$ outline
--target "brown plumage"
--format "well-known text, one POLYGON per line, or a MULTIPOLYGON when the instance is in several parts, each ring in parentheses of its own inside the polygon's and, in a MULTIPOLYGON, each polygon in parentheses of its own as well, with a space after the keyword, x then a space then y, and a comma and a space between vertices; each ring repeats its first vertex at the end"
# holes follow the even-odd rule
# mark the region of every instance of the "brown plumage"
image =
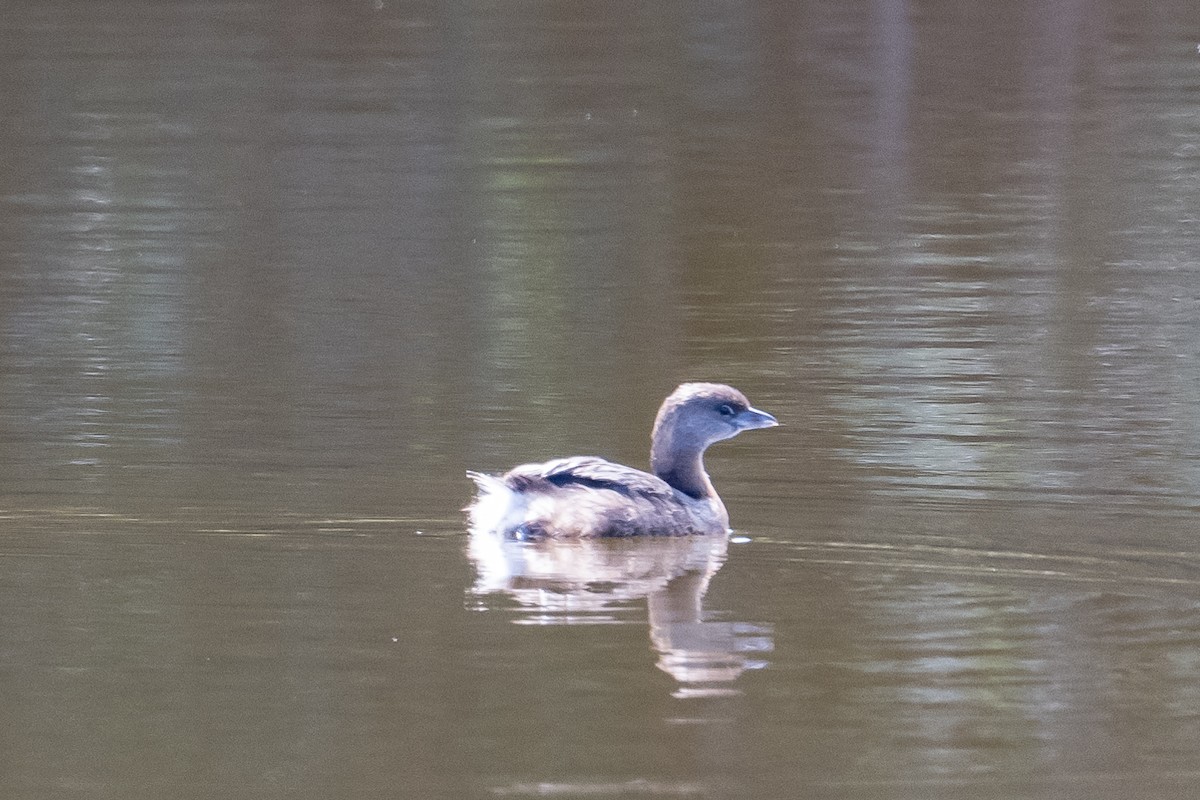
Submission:
POLYGON ((710 383, 684 383, 668 396, 658 411, 652 435, 651 460, 652 474, 596 457, 573 457, 516 467, 500 478, 469 471, 480 492, 468 510, 473 528, 527 539, 615 536, 705 534, 728 531, 728 515, 703 466, 703 454, 709 445, 745 430, 777 425, 775 417, 751 407, 744 394, 727 385, 710 383))

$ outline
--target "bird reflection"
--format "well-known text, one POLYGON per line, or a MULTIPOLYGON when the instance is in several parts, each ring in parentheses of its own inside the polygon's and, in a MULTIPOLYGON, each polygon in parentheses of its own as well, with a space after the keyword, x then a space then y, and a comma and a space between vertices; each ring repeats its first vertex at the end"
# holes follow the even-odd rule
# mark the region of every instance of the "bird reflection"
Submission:
POLYGON ((470 593, 475 597, 501 593, 515 601, 521 613, 518 622, 529 624, 598 624, 619 622, 631 603, 644 597, 647 601, 651 643, 659 668, 671 675, 679 684, 674 694, 680 697, 737 693, 732 684, 744 670, 766 666, 762 656, 773 647, 769 628, 742 622, 715 620, 704 611, 702 601, 711 580, 726 559, 729 535, 573 540, 517 541, 491 532, 472 530, 467 550, 478 574, 470 593))

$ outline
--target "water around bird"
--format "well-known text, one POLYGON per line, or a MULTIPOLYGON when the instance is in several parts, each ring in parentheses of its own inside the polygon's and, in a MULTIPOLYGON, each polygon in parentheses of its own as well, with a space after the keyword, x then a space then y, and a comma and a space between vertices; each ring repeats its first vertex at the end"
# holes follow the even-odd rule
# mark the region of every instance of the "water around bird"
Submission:
POLYGON ((469 797, 1188 798, 1200 779, 1200 427, 1199 134, 1194 123, 1195 15, 1191 4, 1014 4, 969 8, 913 3, 678 6, 648 3, 475 5, 112 1, 16 4, 0 32, 6 102, 0 196, 0 664, 6 687, 0 792, 7 797, 469 797), (653 413, 668 390, 690 378, 732 383, 782 427, 715 446, 705 461, 732 518, 733 536, 610 542, 527 543, 469 537, 462 511, 474 489, 463 473, 582 453, 645 468, 653 413))

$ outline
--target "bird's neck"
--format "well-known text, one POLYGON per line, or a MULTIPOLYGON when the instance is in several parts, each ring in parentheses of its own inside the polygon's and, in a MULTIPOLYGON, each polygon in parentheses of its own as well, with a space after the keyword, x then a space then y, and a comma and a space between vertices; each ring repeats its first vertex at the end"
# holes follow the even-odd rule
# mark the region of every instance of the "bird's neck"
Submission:
POLYGON ((651 455, 651 466, 654 474, 682 493, 696 499, 716 496, 714 488, 704 468, 703 461, 703 448, 697 447, 678 446, 672 431, 658 430, 652 444, 651 455))

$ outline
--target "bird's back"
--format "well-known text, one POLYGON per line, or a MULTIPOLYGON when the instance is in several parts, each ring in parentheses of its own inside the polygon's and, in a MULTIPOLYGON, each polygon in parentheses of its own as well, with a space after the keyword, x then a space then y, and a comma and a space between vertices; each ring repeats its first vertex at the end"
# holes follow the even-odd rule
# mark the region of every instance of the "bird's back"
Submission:
POLYGON ((680 493, 655 475, 596 457, 574 457, 516 467, 501 478, 468 472, 480 489, 480 496, 470 508, 472 526, 525 538, 616 537, 646 535, 681 535, 725 532, 728 523, 723 506, 717 498, 694 499, 680 493))

